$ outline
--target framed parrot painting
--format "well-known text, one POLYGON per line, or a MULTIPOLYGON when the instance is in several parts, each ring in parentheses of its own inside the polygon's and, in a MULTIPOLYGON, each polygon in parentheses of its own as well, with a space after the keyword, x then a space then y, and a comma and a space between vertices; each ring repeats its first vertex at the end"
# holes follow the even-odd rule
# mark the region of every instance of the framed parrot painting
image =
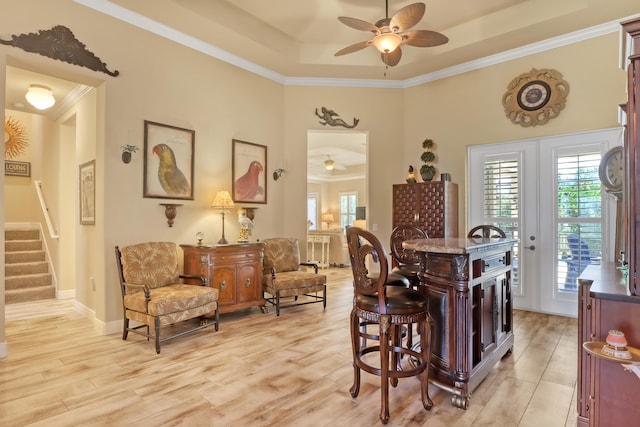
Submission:
POLYGON ((147 198, 158 198, 194 200, 194 159, 195 131, 144 120, 144 173, 143 196, 147 198))
POLYGON ((267 147, 262 145, 242 141, 234 139, 232 153, 232 175, 233 179, 232 186, 233 198, 234 202, 253 203, 267 204, 267 191, 265 174, 267 157, 267 147))

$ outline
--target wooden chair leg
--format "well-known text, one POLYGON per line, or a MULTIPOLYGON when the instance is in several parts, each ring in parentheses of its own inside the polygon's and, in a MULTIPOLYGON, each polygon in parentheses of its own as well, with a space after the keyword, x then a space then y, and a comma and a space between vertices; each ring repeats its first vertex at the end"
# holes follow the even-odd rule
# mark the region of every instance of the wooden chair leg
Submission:
POLYGON ((397 387, 398 381, 398 377, 394 375, 400 369, 401 357, 401 353, 395 349, 402 347, 402 325, 392 325, 391 328, 391 348, 390 346, 391 360, 390 369, 394 374, 390 379, 390 383, 394 388, 397 387))
POLYGON ((155 341, 156 353, 159 354, 160 352, 160 320, 157 316, 154 320, 155 332, 155 341))
POLYGON ((430 366, 432 334, 432 325, 430 317, 428 315, 425 320, 421 321, 418 327, 420 334, 420 338, 422 358, 426 361, 426 366, 424 372, 422 373, 421 390, 421 396, 423 407, 429 411, 433 406, 433 402, 429 395, 428 387, 430 366))
POLYGON ((323 287, 323 309, 326 309, 327 298, 326 297, 326 283, 323 287))
POLYGON ((390 319, 388 315, 383 315, 380 319, 380 343, 379 341, 380 349, 381 389, 381 407, 380 418, 383 424, 387 423, 389 419, 389 342, 390 336, 389 332, 390 328, 390 319))
POLYGON ((122 340, 126 340, 128 336, 129 328, 129 319, 125 317, 123 323, 123 331, 122 340))
POLYGON ((279 316, 280 312, 280 291, 278 290, 277 289, 275 298, 276 302, 276 315, 279 316))
POLYGON ((357 397, 359 393, 360 383, 360 369, 358 366, 357 361, 361 353, 361 343, 359 329, 360 323, 355 307, 351 310, 350 321, 350 326, 352 346, 352 350, 354 374, 354 379, 352 387, 350 389, 350 393, 353 398, 357 397))

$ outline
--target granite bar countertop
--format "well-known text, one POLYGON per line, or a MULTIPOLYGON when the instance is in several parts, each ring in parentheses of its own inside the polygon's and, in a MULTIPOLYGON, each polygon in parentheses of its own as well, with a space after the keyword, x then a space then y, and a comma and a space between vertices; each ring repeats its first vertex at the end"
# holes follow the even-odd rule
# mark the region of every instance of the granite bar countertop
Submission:
POLYGON ((508 238, 468 238, 443 238, 413 239, 404 241, 402 245, 405 249, 421 252, 439 253, 448 254, 462 254, 482 251, 506 244, 512 245, 518 242, 518 239, 508 238))
POLYGON ((606 262, 599 265, 589 265, 579 277, 578 281, 580 285, 583 285, 591 283, 590 296, 594 298, 614 300, 635 303, 640 303, 640 296, 631 295, 628 288, 628 277, 624 275, 621 270, 617 268, 614 262, 606 262))

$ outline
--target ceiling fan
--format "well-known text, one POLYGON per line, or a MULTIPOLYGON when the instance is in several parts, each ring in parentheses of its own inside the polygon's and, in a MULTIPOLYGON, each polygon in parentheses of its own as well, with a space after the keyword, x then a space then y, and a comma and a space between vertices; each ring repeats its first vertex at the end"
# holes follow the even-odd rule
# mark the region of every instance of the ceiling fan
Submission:
POLYGON ((356 30, 367 31, 375 34, 372 39, 356 43, 346 47, 335 53, 335 57, 355 52, 372 45, 376 47, 381 54, 382 61, 388 66, 394 66, 398 64, 402 56, 401 45, 408 45, 418 47, 432 47, 448 43, 448 38, 440 33, 427 30, 409 30, 421 20, 425 12, 425 3, 415 3, 404 7, 389 19, 388 12, 388 0, 385 0, 385 17, 373 24, 360 19, 347 17, 338 17, 339 21, 356 30))
POLYGON ((345 170, 347 169, 343 166, 338 164, 328 155, 328 159, 323 162, 325 172, 326 171, 341 170, 345 170))

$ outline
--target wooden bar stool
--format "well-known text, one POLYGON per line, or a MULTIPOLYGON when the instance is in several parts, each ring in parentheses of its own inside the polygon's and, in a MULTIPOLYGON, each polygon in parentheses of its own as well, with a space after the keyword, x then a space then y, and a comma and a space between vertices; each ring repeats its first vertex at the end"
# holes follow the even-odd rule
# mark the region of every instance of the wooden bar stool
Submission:
POLYGON ((353 398, 358 397, 360 386, 360 371, 362 370, 381 377, 381 405, 380 420, 386 424, 389 419, 389 384, 396 387, 399 378, 421 376, 421 397, 424 408, 428 410, 432 408, 433 403, 428 394, 428 376, 431 352, 431 318, 429 314, 427 298, 418 291, 402 286, 388 286, 388 264, 387 257, 379 240, 370 232, 354 227, 349 227, 346 233, 354 282, 354 304, 350 318, 350 326, 353 356, 354 380, 350 393, 353 398), (402 330, 411 324, 415 324, 420 335, 420 350, 416 351, 402 346, 402 330), (377 336, 360 327, 362 320, 378 324, 379 331, 377 336), (399 362, 403 355, 413 362, 401 368, 399 362), (379 363, 367 354, 379 352, 379 363))

